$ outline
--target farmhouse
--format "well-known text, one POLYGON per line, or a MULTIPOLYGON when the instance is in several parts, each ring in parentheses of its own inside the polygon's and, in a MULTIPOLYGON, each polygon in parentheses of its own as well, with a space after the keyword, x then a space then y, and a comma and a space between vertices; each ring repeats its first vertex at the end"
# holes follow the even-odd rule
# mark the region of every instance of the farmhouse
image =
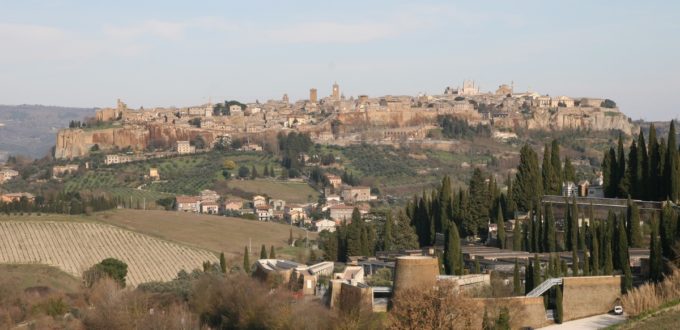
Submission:
POLYGON ((20 202, 22 198, 24 198, 29 202, 34 202, 35 198, 33 194, 25 192, 21 192, 17 193, 9 193, 0 195, 0 202, 10 203, 13 202, 20 202))
POLYGON ((342 192, 342 197, 345 202, 356 202, 369 201, 371 200, 370 189, 369 187, 361 186, 351 187, 353 186, 344 186, 342 192))
POLYGON ((337 223, 341 222, 346 220, 349 223, 351 223, 352 214, 355 207, 342 204, 338 204, 330 207, 330 218, 337 223))
POLYGON ((298 204, 289 204, 291 205, 286 205, 284 215, 285 218, 292 223, 298 223, 307 219, 307 215, 303 206, 298 204))
POLYGON ((262 206, 267 206, 267 202, 265 197, 260 195, 255 195, 257 196, 254 196, 252 201, 254 209, 255 208, 262 206))
POLYGON ((337 189, 341 187, 342 185, 342 179, 340 176, 328 173, 325 176, 331 186, 335 189, 337 189))
POLYGON ((200 206, 201 208, 201 213, 212 214, 218 214, 219 212, 219 206, 220 205, 215 202, 201 202, 200 206))
POLYGON ((260 205, 262 206, 257 206, 255 209, 256 215, 258 220, 263 221, 269 221, 273 216, 273 211, 269 206, 265 205, 260 205))
POLYGON ((133 160, 131 156, 127 155, 112 154, 110 155, 106 155, 106 157, 104 163, 107 165, 119 164, 131 162, 133 160))
POLYGON ((199 212, 200 208, 200 201, 199 197, 193 196, 186 196, 182 195, 176 197, 176 207, 177 211, 192 212, 199 212))
POLYGON ((58 166, 53 166, 52 171, 52 177, 54 178, 65 175, 66 174, 73 173, 77 172, 79 167, 78 164, 68 164, 66 165, 58 166))
POLYGON ((223 209, 227 211, 239 211, 243 206, 243 201, 241 200, 225 200, 223 204, 223 209))
POLYGON ((207 189, 200 192, 200 199, 202 203, 210 202, 215 203, 219 200, 219 196, 215 191, 209 190, 208 191, 207 189))
POLYGON ((11 169, 2 169, 4 170, 0 170, 0 183, 3 183, 19 175, 19 172, 11 169))

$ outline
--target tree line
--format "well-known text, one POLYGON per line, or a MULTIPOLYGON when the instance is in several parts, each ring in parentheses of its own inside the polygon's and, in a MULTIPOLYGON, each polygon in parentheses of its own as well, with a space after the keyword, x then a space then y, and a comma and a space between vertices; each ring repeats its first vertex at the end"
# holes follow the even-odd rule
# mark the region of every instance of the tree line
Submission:
POLYGON ((363 219, 359 210, 354 208, 350 221, 343 220, 334 233, 323 231, 319 237, 320 248, 324 251, 325 260, 346 262, 350 256, 367 256, 374 255, 376 251, 383 251, 409 249, 418 249, 418 238, 407 217, 403 211, 398 211, 394 217, 391 212, 384 213, 384 221, 380 227, 374 222, 368 222, 363 219))
POLYGON ((103 196, 82 196, 78 193, 60 193, 48 198, 41 196, 36 196, 32 201, 23 195, 20 199, 9 202, 0 202, 0 213, 4 213, 8 215, 12 213, 25 213, 38 212, 47 213, 70 214, 74 215, 107 210, 116 208, 119 203, 116 199, 103 196))
POLYGON ((680 159, 676 137, 675 122, 671 121, 667 139, 662 138, 658 139, 656 129, 653 122, 650 126, 646 142, 644 132, 640 131, 637 140, 633 139, 626 155, 622 137, 619 136, 617 148, 612 147, 603 155, 602 167, 605 197, 616 197, 625 198, 629 196, 636 199, 651 200, 655 201, 670 200, 676 202, 680 200, 680 159))

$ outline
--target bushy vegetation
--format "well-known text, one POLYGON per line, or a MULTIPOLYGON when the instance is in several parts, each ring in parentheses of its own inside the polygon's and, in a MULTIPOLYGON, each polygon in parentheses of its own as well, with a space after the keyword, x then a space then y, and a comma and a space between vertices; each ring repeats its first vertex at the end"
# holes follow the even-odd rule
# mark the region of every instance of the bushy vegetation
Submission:
POLYGON ((437 119, 437 124, 441 127, 443 136, 450 139, 472 139, 476 137, 491 137, 491 126, 479 124, 474 127, 469 125, 468 120, 462 119, 449 115, 444 116, 440 115, 437 119))
POLYGON ((388 147, 380 147, 363 144, 346 147, 343 151, 343 155, 351 161, 352 168, 356 169, 365 175, 386 177, 405 176, 412 176, 416 174, 409 162, 414 160, 402 157, 396 152, 394 148, 388 147))
POLYGON ((633 289, 623 296, 621 300, 625 312, 631 316, 635 316, 656 310, 666 304, 680 300, 680 271, 676 270, 661 282, 657 283, 647 283, 633 289))

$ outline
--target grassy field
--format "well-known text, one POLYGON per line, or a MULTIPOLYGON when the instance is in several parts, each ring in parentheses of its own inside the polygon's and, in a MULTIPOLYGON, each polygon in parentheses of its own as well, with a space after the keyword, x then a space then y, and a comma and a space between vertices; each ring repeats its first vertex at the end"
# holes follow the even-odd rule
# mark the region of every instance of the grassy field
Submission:
MULTIPOLYGON (((15 215, 7 216, 1 213, 0 221, 22 221, 87 222, 106 223, 143 234, 204 249, 218 253, 223 252, 228 256, 233 258, 242 257, 244 248, 251 239, 253 255, 259 255, 261 245, 265 244, 268 250, 272 244, 283 253, 279 257, 295 257, 300 253, 295 249, 286 249, 289 236, 289 226, 283 224, 209 215, 203 215, 169 211, 121 209, 97 213, 90 216, 82 215, 33 214, 15 215)), ((303 230, 293 227, 294 238, 303 237, 307 234, 303 230)), ((309 239, 316 239, 316 233, 309 232, 309 239)))
POLYGON ((668 330, 680 328, 680 304, 663 310, 652 315, 639 320, 631 320, 620 325, 609 328, 609 329, 624 330, 668 330))
POLYGON ((54 267, 41 265, 19 264, 0 264, 0 283, 12 286, 22 290, 30 287, 41 286, 45 286, 54 289, 66 292, 75 292, 80 288, 81 280, 70 275, 54 267))
POLYGON ((258 179, 254 180, 232 180, 227 182, 227 194, 232 189, 254 194, 265 194, 273 198, 286 200, 289 203, 300 203, 313 202, 317 201, 319 193, 306 183, 302 182, 293 182, 264 179, 258 179))
MULTIPOLYGON (((278 249, 286 246, 290 227, 282 224, 208 215, 203 215, 166 211, 150 211, 130 210, 126 209, 99 213, 94 216, 94 220, 122 227, 137 232, 209 250, 217 253, 222 252, 229 257, 233 258, 242 256, 244 248, 251 241, 253 253, 259 255, 260 248, 263 243, 269 249, 272 244, 278 249)), ((305 235, 304 231, 294 227, 294 237, 305 235)), ((309 233, 310 239, 316 237, 316 233, 309 233)))

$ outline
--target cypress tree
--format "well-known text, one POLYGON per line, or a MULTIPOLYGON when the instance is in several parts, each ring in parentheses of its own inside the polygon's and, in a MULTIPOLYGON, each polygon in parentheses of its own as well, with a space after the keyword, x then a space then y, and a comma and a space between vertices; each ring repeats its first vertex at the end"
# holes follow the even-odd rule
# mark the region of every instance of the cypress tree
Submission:
POLYGON ((663 278, 663 265, 661 249, 661 244, 659 238, 659 224, 657 223, 656 216, 652 215, 651 225, 650 244, 650 280, 656 282, 660 282, 663 278))
POLYGON ((557 192, 553 190, 556 184, 552 181, 555 177, 553 173, 552 165, 551 160, 551 154, 549 145, 546 143, 544 147, 542 166, 541 170, 542 174, 542 184, 543 190, 545 194, 555 195, 557 192))
POLYGON ((651 183, 649 179, 649 157, 645 140, 642 130, 640 130, 638 137, 637 147, 638 153, 637 157, 638 163, 637 167, 638 171, 637 175, 638 179, 637 186, 640 190, 638 193, 638 198, 645 200, 651 200, 650 193, 650 185, 651 183))
POLYGON ((555 322, 559 324, 563 323, 563 297, 562 290, 560 286, 557 286, 556 291, 556 303, 555 318, 555 322))
POLYGON ((529 217, 526 222, 525 237, 526 237, 525 244, 525 250, 529 252, 536 252, 534 249, 534 234, 535 228, 534 230, 533 214, 532 216, 533 211, 529 211, 529 217))
POLYGON ((391 212, 388 212, 386 216, 385 223, 383 229, 383 249, 384 251, 388 251, 392 250, 393 242, 393 231, 392 226, 393 228, 391 212))
MULTIPOLYGON (((603 228, 605 232, 603 248, 604 250, 604 275, 612 275, 613 271, 613 267, 612 244, 612 237, 611 231, 608 224, 603 228)), ((609 218, 613 220, 612 216, 609 218)))
POLYGON ((575 170, 571 162, 569 156, 565 157, 564 162, 563 177, 564 181, 574 182, 576 178, 575 170))
POLYGON ((661 221, 659 225, 660 229, 662 255, 666 258, 671 260, 675 258, 675 254, 673 250, 673 246, 675 242, 676 237, 677 225, 677 221, 675 217, 675 212, 669 202, 664 204, 662 211, 661 221))
POLYGON ((219 264, 220 262, 220 269, 223 274, 227 273, 226 272, 226 262, 225 257, 223 252, 221 252, 220 255, 219 264))
POLYGON ((292 246, 294 242, 293 233, 293 231, 291 227, 289 230, 289 234, 288 245, 292 246))
POLYGON ((660 146, 656 134, 656 130, 654 124, 650 124, 648 145, 649 161, 649 187, 654 187, 648 191, 648 198, 652 200, 660 200, 664 198, 660 191, 661 185, 661 171, 662 163, 660 146))
POLYGON ((533 273, 534 275, 533 266, 533 261, 529 259, 528 264, 525 270, 525 294, 527 294, 532 290, 533 290, 534 286, 533 273))
POLYGON ((612 162, 615 162, 615 158, 612 158, 611 154, 613 153, 613 149, 611 147, 610 150, 604 153, 603 160, 601 165, 601 169, 603 174, 604 187, 604 193, 605 197, 614 197, 612 194, 612 185, 614 184, 616 177, 615 168, 612 164, 612 162))
POLYGON ((627 208, 627 234, 631 247, 636 248, 641 248, 643 243, 642 240, 642 235, 640 225, 640 216, 639 209, 636 203, 633 203, 629 197, 627 208))
POLYGON ((520 275, 519 264, 517 259, 516 257, 515 261, 513 277, 513 283, 514 293, 516 296, 521 295, 521 286, 520 275))
POLYGON ((640 198, 640 189, 639 185, 640 181, 640 171, 638 167, 639 163, 638 157, 639 153, 636 141, 633 140, 630 146, 628 156, 628 161, 626 169, 625 177, 622 183, 623 187, 624 186, 622 190, 627 194, 622 196, 632 196, 636 198, 640 198))
POLYGON ((566 261, 567 260, 561 260, 560 266, 561 264, 561 270, 562 274, 567 275, 569 270, 568 265, 566 261))
POLYGON ((572 250, 572 225, 573 221, 572 219, 573 215, 573 211, 572 207, 567 198, 565 198, 565 205, 566 213, 564 221, 564 231, 563 235, 564 239, 564 246, 566 250, 572 250))
POLYGON ((265 163, 263 171, 263 175, 264 177, 268 177, 270 176, 269 174, 268 165, 266 164, 265 163))
POLYGON ((597 226, 594 225, 593 227, 592 248, 591 259, 592 267, 592 274, 596 276, 600 274, 600 260, 599 255, 600 257, 599 240, 599 236, 597 233, 597 226))
POLYGON ((447 274, 454 275, 462 275, 463 269, 462 260, 462 256, 460 242, 460 238, 458 232, 457 226, 450 226, 448 232, 448 236, 445 254, 445 263, 447 274))
POLYGON ((616 188, 618 197, 624 197, 628 195, 628 194, 624 180, 624 178, 626 171, 625 150, 624 152, 623 139, 622 134, 619 134, 617 149, 617 163, 618 167, 617 172, 617 180, 618 184, 616 188))
POLYGON ((244 250, 243 269, 246 274, 250 274, 251 265, 250 263, 248 247, 246 246, 244 250))
POLYGON ((474 261, 474 274, 479 274, 481 273, 479 261, 480 260, 476 259, 474 261))
POLYGON ((273 245, 271 245, 270 248, 269 259, 276 259, 276 254, 275 249, 273 245))
POLYGON ((435 231, 439 232, 443 232, 446 230, 450 220, 448 215, 449 215, 448 209, 451 202, 451 183, 448 175, 443 178, 438 197, 438 204, 439 208, 436 213, 435 231))
POLYGON ((526 211, 530 209, 533 202, 537 200, 542 194, 541 178, 538 165, 537 155, 529 145, 525 144, 520 151, 520 163, 517 170, 516 178, 513 183, 513 197, 518 209, 526 211))
POLYGON ((544 235, 543 240, 546 246, 545 252, 557 252, 556 241, 556 235, 555 222, 552 204, 547 204, 545 214, 546 212, 544 235))
POLYGON ((572 250, 572 276, 579 276, 579 260, 578 255, 576 251, 576 249, 572 250))
POLYGON ((579 227, 578 230, 578 250, 582 251, 586 249, 586 245, 585 240, 587 224, 586 223, 585 218, 583 215, 581 224, 582 222, 583 227, 579 227))
POLYGON ((254 179, 258 177, 259 176, 256 168, 255 165, 252 165, 251 172, 251 179, 254 179))
POLYGON ((260 259, 267 259, 268 257, 268 256, 265 245, 263 244, 262 243, 260 255, 260 259))
POLYGON ((522 241, 523 237, 522 230, 522 225, 519 220, 515 219, 513 231, 513 250, 516 251, 521 251, 522 249, 522 241))
POLYGON ((590 268, 590 254, 589 250, 585 249, 583 251, 584 260, 583 258, 583 276, 587 276, 591 275, 590 268))
POLYGON ((667 141, 664 165, 663 170, 664 170, 663 178, 666 185, 666 197, 670 199, 671 201, 676 202, 680 199, 680 166, 678 158, 678 149, 676 141, 675 121, 671 120, 667 141))
POLYGON ((538 211, 535 213, 536 223, 534 227, 535 231, 535 251, 540 252, 544 252, 546 248, 546 242, 541 238, 545 237, 545 232, 544 219, 541 205, 534 205, 534 209, 538 211))
POLYGON ((512 178, 509 173, 508 173, 506 181, 507 181, 507 193, 506 200, 507 198, 506 214, 507 218, 516 218, 515 216, 516 206, 513 195, 513 182, 512 178))
POLYGON ((561 185, 564 177, 562 168, 562 164, 560 154, 560 149, 558 141, 553 138, 551 146, 551 163, 553 178, 552 176, 551 182, 553 185, 552 190, 555 194, 559 194, 561 190, 561 185))
POLYGON ((628 290, 632 289, 632 276, 630 267, 630 263, 628 247, 628 241, 623 218, 620 216, 617 222, 618 232, 618 253, 617 253, 619 260, 618 265, 619 263, 620 269, 624 275, 623 292, 628 292, 628 290))
POLYGON ((541 266, 538 254, 535 254, 534 259, 534 265, 533 270, 532 279, 534 283, 534 286, 537 286, 543 282, 541 275, 541 266))
POLYGON ((496 222, 497 226, 497 231, 498 247, 502 249, 505 249, 506 237, 504 220, 503 219, 502 209, 499 202, 498 207, 498 209, 496 222))

